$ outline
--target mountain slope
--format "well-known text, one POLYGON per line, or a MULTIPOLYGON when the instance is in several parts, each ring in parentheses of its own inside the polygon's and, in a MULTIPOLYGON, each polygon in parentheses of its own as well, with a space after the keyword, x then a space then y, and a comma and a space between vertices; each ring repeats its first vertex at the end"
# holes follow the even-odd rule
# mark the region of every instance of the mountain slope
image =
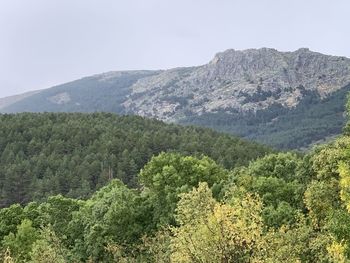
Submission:
POLYGON ((181 126, 135 116, 118 116, 114 114, 104 113, 85 114, 77 113, 23 113, 21 114, 5 114, 0 116, 0 207, 7 206, 16 202, 22 204, 32 200, 41 200, 46 197, 60 193, 72 197, 87 197, 97 189, 106 184, 113 178, 118 178, 130 186, 137 186, 136 176, 140 169, 149 161, 152 156, 164 151, 178 152, 187 155, 208 155, 226 168, 231 168, 246 164, 250 161, 271 152, 270 148, 208 129, 181 126))
POLYGON ((276 103, 288 108, 294 107, 303 99, 305 91, 316 91, 322 98, 350 83, 350 59, 324 55, 304 49, 300 49, 294 52, 282 52, 272 49, 263 48, 243 51, 228 50, 222 53, 217 54, 209 64, 194 68, 168 70, 149 78, 141 79, 132 86, 132 94, 124 104, 125 108, 133 113, 145 116, 156 116, 161 119, 174 121, 188 115, 188 112, 198 115, 205 113, 221 111, 234 112, 249 112, 267 108, 276 103))
POLYGON ((195 124, 236 134, 281 148, 297 148, 306 147, 313 142, 339 133, 344 123, 344 109, 345 95, 349 89, 350 77, 350 58, 325 55, 303 48, 292 52, 280 52, 274 49, 263 48, 261 49, 250 49, 242 51, 230 50, 217 54, 212 61, 202 66, 155 71, 112 72, 86 78, 49 89, 25 98, 1 109, 0 112, 19 112, 28 111, 33 112, 50 111, 87 112, 104 111, 125 114, 134 114, 147 117, 154 117, 164 121, 185 124, 195 124))
POLYGON ((255 140, 268 145, 272 145, 280 149, 291 149, 307 147, 312 144, 326 139, 330 136, 340 134, 344 125, 346 117, 344 113, 347 94, 350 90, 350 84, 322 99, 317 92, 309 92, 299 103, 296 107, 286 108, 279 104, 274 104, 263 110, 259 110, 253 113, 246 113, 242 114, 236 113, 228 113, 224 111, 220 111, 213 113, 206 113, 199 115, 189 115, 178 123, 189 125, 188 124, 214 128, 217 130, 236 134, 252 140, 255 140))
POLYGON ((35 94, 40 92, 39 90, 37 91, 33 91, 25 93, 18 95, 10 96, 2 98, 0 98, 0 109, 6 108, 7 107, 11 105, 17 103, 15 102, 21 101, 27 97, 29 97, 35 94))
POLYGON ((27 112, 92 112, 101 111, 122 113, 125 108, 121 105, 130 93, 130 88, 138 79, 151 76, 160 72, 158 71, 124 71, 122 72, 110 72, 96 75, 84 78, 44 90, 31 96, 24 97, 22 100, 16 101, 10 105, 1 109, 0 111, 4 113, 27 112))

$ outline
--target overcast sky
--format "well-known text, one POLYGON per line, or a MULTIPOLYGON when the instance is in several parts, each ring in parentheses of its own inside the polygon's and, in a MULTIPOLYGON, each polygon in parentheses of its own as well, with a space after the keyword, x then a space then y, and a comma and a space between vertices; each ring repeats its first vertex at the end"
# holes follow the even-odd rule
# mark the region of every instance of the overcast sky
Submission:
POLYGON ((145 69, 163 69, 181 66, 191 66, 207 63, 218 52, 229 48, 240 49, 270 47, 285 51, 306 47, 323 53, 350 57, 350 0, 205 0, 0 0, 0 97, 16 94, 26 91, 45 88, 93 74, 114 70, 145 69))

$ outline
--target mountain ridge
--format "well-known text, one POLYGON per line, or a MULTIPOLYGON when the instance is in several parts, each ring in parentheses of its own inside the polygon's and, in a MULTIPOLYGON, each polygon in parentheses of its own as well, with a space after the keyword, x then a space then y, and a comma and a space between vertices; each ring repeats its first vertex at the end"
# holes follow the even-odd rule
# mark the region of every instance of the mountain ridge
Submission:
POLYGON ((241 51, 229 50, 219 53, 207 65, 191 68, 195 71, 188 72, 190 68, 186 69, 188 75, 174 76, 174 72, 170 71, 163 72, 159 75, 153 76, 147 79, 141 79, 131 87, 132 93, 130 97, 123 105, 130 111, 143 116, 155 116, 161 119, 173 121, 174 119, 181 118, 181 110, 186 110, 186 107, 176 112, 176 106, 183 106, 178 102, 164 104, 164 100, 158 94, 181 96, 189 99, 191 111, 198 113, 211 112, 221 109, 233 109, 244 112, 266 108, 276 101, 286 107, 294 107, 302 96, 299 87, 303 87, 307 90, 317 90, 322 97, 343 87, 350 82, 350 59, 342 57, 326 56, 303 48, 293 52, 280 52, 274 49, 263 48, 261 49, 252 49, 241 51), (137 101, 131 96, 145 91, 145 87, 156 92, 148 98, 139 96, 137 101), (259 92, 266 96, 265 100, 249 101, 252 96, 259 92), (153 108, 164 108, 168 110, 164 112, 152 111, 153 108), (172 85, 173 89, 168 89, 169 81, 172 85), (196 93, 198 86, 200 86, 200 92, 196 93), (194 92, 195 98, 189 98, 194 92))
POLYGON ((293 51, 283 52, 270 48, 238 50, 230 49, 218 53, 207 64, 191 67, 181 67, 165 70, 113 71, 95 75, 47 89, 21 99, 0 109, 2 113, 54 111, 52 112, 94 112, 103 111, 121 114, 132 114, 159 119, 168 122, 206 126, 222 131, 233 133, 281 148, 297 148, 304 147, 316 140, 322 139, 318 134, 328 137, 339 133, 344 122, 343 106, 350 79, 350 59, 345 57, 326 55, 303 48, 293 51), (311 123, 304 127, 308 140, 291 146, 289 142, 275 143, 273 136, 288 129, 288 116, 294 116, 292 112, 301 107, 303 111, 297 110, 301 123, 311 123), (230 129, 225 128, 222 124, 213 125, 209 123, 219 123, 215 120, 226 118, 230 123, 230 129), (284 124, 271 129, 275 120, 284 119, 284 124), (256 125, 251 123, 255 115, 262 116, 256 125), (328 125, 321 124, 323 116, 327 116, 328 125), (323 114, 306 114, 316 109, 323 114), (334 108, 331 103, 342 105, 334 108), (268 141, 262 138, 269 134, 268 141), (321 133, 315 132, 321 128, 321 133))

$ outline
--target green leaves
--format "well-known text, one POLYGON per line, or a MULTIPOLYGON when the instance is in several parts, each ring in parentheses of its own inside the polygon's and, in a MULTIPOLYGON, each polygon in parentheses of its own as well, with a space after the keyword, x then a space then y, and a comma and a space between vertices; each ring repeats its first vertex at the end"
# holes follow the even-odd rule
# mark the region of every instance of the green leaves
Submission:
POLYGON ((95 260, 101 261, 108 260, 108 255, 105 254, 105 247, 110 243, 122 245, 134 242, 141 237, 142 231, 146 222, 140 222, 138 219, 138 197, 134 191, 129 189, 118 180, 114 180, 107 186, 101 189, 89 200, 81 207, 79 211, 74 213, 68 228, 69 232, 69 238, 75 245, 73 249, 80 259, 86 260, 90 256, 95 260))
POLYGON ((11 232, 9 235, 5 236, 2 242, 2 246, 9 249, 14 257, 20 262, 27 262, 30 258, 29 254, 32 248, 32 244, 39 238, 39 233, 36 229, 32 227, 32 223, 29 219, 24 219, 18 227, 16 232, 14 233, 11 232))
POLYGON ((67 249, 65 249, 61 243, 61 240, 57 237, 55 233, 49 226, 41 230, 39 238, 33 243, 32 248, 30 254, 30 259, 31 257, 30 263, 53 263, 51 262, 60 263, 64 263, 68 262, 68 257, 69 255, 67 249))
POLYGON ((253 196, 248 194, 242 200, 233 200, 232 204, 219 203, 211 196, 211 192, 206 183, 200 183, 198 187, 190 192, 182 195, 178 204, 176 217, 179 227, 172 229, 174 237, 171 240, 171 262, 248 262, 256 260, 261 256, 259 252, 265 248, 265 243, 263 239, 263 227, 262 220, 260 215, 262 206, 261 202, 253 196))
POLYGON ((0 240, 1 240, 7 235, 11 232, 14 233, 16 232, 17 226, 21 223, 24 218, 23 208, 18 204, 15 204, 7 208, 0 209, 0 240))
MULTIPOLYGON (((154 145, 131 140, 126 142, 107 133, 102 135, 108 142, 106 148, 84 138, 80 129, 76 127, 78 133, 74 135, 79 143, 73 146, 62 144, 61 136, 69 138, 69 134, 58 134, 54 144, 58 151, 46 158, 41 153, 31 161, 25 160, 26 154, 38 155, 38 141, 32 140, 26 153, 18 145, 7 146, 3 154, 7 173, 21 174, 31 168, 31 163, 35 162, 36 179, 34 185, 41 187, 37 195, 42 202, 30 202, 26 206, 14 205, 0 210, 0 224, 1 254, 9 250, 14 262, 115 262, 309 262, 329 262, 348 259, 350 255, 350 213, 346 210, 350 199, 350 149, 349 136, 340 138, 330 145, 319 148, 303 157, 293 153, 271 154, 252 162, 248 166, 237 168, 230 172, 208 157, 185 156, 174 152, 164 152, 153 157, 140 171, 136 189, 129 188, 120 179, 114 179, 116 169, 122 172, 125 181, 129 170, 136 174, 139 165, 150 157, 155 147, 158 151, 166 144, 176 144, 178 138, 173 134, 169 142, 161 140, 163 130, 158 132, 158 138, 147 135, 154 145), (101 188, 84 201, 58 195, 43 199, 39 192, 45 190, 47 194, 64 189, 67 195, 88 196, 92 189, 103 185, 108 181, 107 185, 101 188), (120 143, 134 144, 145 153, 125 149, 118 155, 120 143), (86 145, 92 152, 82 158, 79 145, 86 145), (69 169, 75 167, 80 175, 75 178, 69 169), (18 148, 18 154, 12 156, 11 151, 18 148), (56 160, 63 152, 64 158, 56 160), (17 168, 16 161, 23 162, 17 168)), ((194 133, 193 144, 189 144, 184 148, 190 152, 200 147, 200 134, 194 133)), ((227 138, 221 137, 214 147, 221 147, 227 138)), ((29 135, 24 132, 13 135, 20 140, 29 135)), ((216 149, 210 152, 217 156, 222 152, 216 149)), ((135 129, 144 123, 133 123, 135 129)), ((92 136, 99 134, 97 127, 92 136)), ((2 194, 13 189, 8 187, 2 194)), ((210 148, 207 140, 203 144, 210 148)), ((180 131, 174 126, 175 134, 180 131)), ((87 118, 92 122, 97 120, 87 118)))
POLYGON ((228 168, 246 164, 251 160, 271 151, 268 147, 245 141, 233 136, 218 133, 208 129, 191 127, 183 127, 134 116, 119 116, 107 113, 84 114, 78 113, 22 113, 14 115, 0 115, 0 207, 7 207, 14 203, 26 204, 32 201, 44 202, 48 196, 61 194, 67 197, 83 199, 87 199, 96 191, 107 184, 112 179, 120 179, 130 187, 138 188, 137 175, 140 170, 153 156, 163 152, 178 152, 184 155, 200 156, 204 154, 228 168))
POLYGON ((170 154, 163 153, 151 159, 151 161, 140 171, 140 181, 149 191, 147 192, 153 203, 154 209, 154 216, 153 220, 160 225, 169 224, 174 224, 174 218, 173 216, 177 202, 180 194, 188 192, 194 187, 198 186, 199 182, 204 182, 208 183, 209 187, 214 187, 216 194, 218 194, 224 182, 227 178, 228 174, 226 170, 219 166, 212 160, 207 157, 203 157, 199 159, 190 156, 184 157, 179 154, 172 153, 170 154))

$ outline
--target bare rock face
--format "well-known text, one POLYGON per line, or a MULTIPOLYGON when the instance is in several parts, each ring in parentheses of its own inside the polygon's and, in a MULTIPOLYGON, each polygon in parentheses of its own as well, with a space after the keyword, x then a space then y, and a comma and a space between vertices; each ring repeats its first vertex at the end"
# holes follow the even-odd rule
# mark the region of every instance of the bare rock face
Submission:
POLYGON ((291 52, 280 52, 274 49, 263 48, 261 49, 250 49, 241 51, 229 50, 218 54, 206 65, 188 68, 179 68, 163 71, 156 75, 140 79, 131 88, 132 92, 123 104, 127 112, 131 112, 142 116, 150 116, 169 121, 175 121, 180 119, 188 113, 200 115, 205 112, 213 112, 222 111, 249 112, 267 108, 271 105, 277 103, 289 108, 297 105, 307 91, 317 92, 321 97, 325 97, 350 83, 350 59, 343 57, 329 56, 314 52, 304 48, 291 52))
POLYGON ((63 92, 61 93, 60 93, 54 96, 49 97, 48 100, 55 104, 56 104, 60 105, 65 104, 71 101, 71 100, 70 96, 68 92, 63 92))

